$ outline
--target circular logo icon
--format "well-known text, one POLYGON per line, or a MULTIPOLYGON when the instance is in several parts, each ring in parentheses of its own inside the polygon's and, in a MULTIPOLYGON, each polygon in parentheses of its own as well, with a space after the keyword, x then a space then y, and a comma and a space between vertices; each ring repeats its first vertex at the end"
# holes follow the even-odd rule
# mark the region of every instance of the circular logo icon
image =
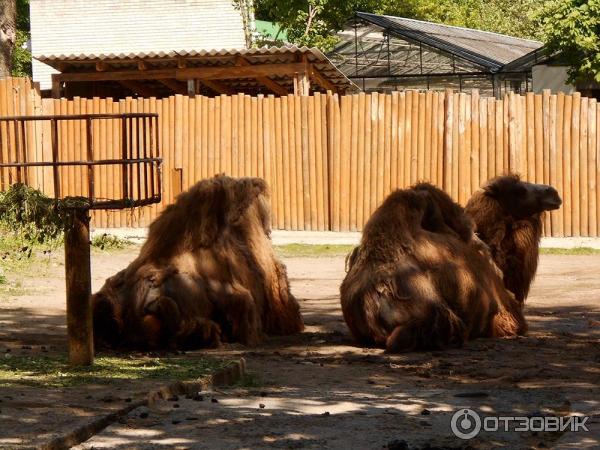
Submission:
POLYGON ((481 431, 481 419, 477 412, 470 409, 462 409, 455 412, 451 420, 451 429, 455 436, 466 440, 474 437, 481 431))

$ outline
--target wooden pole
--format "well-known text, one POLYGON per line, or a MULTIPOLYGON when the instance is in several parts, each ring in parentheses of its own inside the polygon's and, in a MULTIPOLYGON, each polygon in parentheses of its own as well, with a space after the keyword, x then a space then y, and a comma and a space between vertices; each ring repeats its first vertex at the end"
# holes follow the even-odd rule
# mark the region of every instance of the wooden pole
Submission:
POLYGON ((65 259, 67 306, 67 323, 69 347, 69 360, 72 365, 92 365, 94 356, 93 345, 91 291, 90 246, 89 221, 89 211, 85 209, 72 209, 72 222, 67 225, 65 231, 65 259))

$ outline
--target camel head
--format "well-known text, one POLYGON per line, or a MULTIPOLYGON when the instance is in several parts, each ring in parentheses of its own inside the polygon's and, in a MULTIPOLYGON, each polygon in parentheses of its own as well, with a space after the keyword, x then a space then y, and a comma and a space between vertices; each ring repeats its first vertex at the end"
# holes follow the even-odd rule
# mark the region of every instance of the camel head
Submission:
POLYGON ((486 195, 496 200, 505 211, 516 219, 523 219, 534 216, 543 212, 557 209, 561 206, 562 201, 556 189, 549 185, 529 183, 520 180, 518 176, 513 175, 499 177, 492 180, 484 188, 486 195))

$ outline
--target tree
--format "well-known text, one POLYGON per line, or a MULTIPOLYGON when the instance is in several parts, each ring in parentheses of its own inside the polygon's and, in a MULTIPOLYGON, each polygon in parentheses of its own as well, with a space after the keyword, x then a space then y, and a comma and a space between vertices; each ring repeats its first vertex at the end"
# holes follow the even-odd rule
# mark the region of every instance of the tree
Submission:
POLYGON ((300 45, 316 46, 324 50, 330 50, 337 41, 335 33, 343 28, 346 21, 357 11, 405 17, 497 32, 522 37, 535 37, 536 29, 533 23, 533 17, 541 3, 537 0, 406 0, 401 2, 396 0, 357 0, 353 1, 339 0, 255 0, 257 18, 276 22, 285 29, 291 42, 300 45))
POLYGON ((25 47, 30 38, 30 25, 29 4, 29 0, 16 0, 16 7, 17 13, 16 22, 17 28, 16 41, 12 58, 12 76, 21 77, 31 76, 32 72, 31 60, 32 60, 31 52, 25 47))
POLYGON ((550 54, 559 54, 561 59, 570 65, 568 81, 572 83, 585 82, 593 80, 600 83, 600 0, 552 0, 545 5, 538 18, 544 41, 550 54))
POLYGON ((11 75, 12 61, 13 52, 16 42, 17 37, 16 28, 16 7, 15 0, 0 0, 0 79, 11 75))

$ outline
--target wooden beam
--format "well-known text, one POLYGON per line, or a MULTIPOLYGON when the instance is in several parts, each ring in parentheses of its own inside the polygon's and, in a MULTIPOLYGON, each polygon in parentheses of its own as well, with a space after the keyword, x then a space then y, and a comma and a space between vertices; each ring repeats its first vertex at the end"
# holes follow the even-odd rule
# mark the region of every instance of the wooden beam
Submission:
POLYGON ((141 59, 137 61, 138 69, 138 70, 143 71, 147 70, 148 68, 148 67, 145 61, 141 59))
POLYGON ((61 98, 61 82, 58 78, 56 74, 52 74, 52 98, 57 99, 61 98))
POLYGON ((326 90, 332 91, 334 93, 338 93, 337 87, 324 77, 312 63, 309 67, 309 74, 312 79, 320 86, 326 90))
POLYGON ((179 69, 183 69, 187 67, 187 62, 183 57, 179 57, 177 60, 177 66, 179 69))
POLYGON ((216 80, 202 80, 202 84, 203 84, 217 93, 222 94, 231 95, 235 95, 237 92, 233 89, 220 82, 216 80))
MULTIPOLYGON (((258 82, 264 85, 273 92, 278 95, 286 95, 290 92, 286 88, 277 83, 266 76, 261 76, 256 78, 258 82)), ((240 66, 250 66, 249 61, 245 58, 239 55, 236 59, 237 64, 240 66)))
POLYGON ((100 72, 104 72, 106 70, 107 66, 104 61, 98 61, 95 63, 95 67, 96 71, 100 72))
POLYGON ((147 86, 141 83, 135 81, 127 80, 119 80, 118 82, 125 87, 140 96, 145 97, 151 97, 156 96, 156 92, 155 92, 147 86))
POLYGON ((106 81, 163 79, 172 78, 185 81, 189 79, 209 80, 241 78, 254 78, 270 76, 291 76, 297 73, 304 73, 306 68, 304 63, 282 63, 278 64, 271 64, 247 66, 233 66, 205 67, 178 69, 155 69, 143 71, 112 71, 102 72, 68 73, 56 74, 58 81, 106 81))
POLYGON ((187 95, 187 86, 183 83, 174 79, 159 79, 158 81, 164 85, 170 88, 174 93, 178 94, 187 95))

